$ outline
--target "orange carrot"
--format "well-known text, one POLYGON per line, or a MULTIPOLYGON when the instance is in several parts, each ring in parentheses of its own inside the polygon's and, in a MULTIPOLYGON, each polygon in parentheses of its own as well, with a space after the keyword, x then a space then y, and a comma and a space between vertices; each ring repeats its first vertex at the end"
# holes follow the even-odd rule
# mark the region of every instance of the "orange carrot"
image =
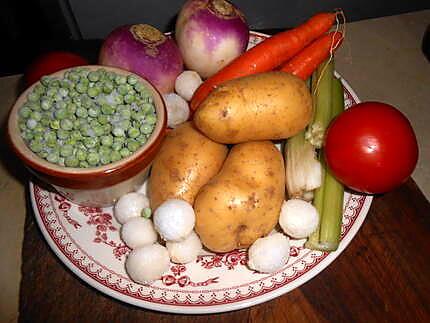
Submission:
POLYGON ((216 86, 228 80, 248 75, 272 70, 295 55, 311 42, 329 30, 333 24, 339 12, 333 13, 320 13, 315 15, 304 23, 293 29, 281 32, 271 37, 266 39, 234 60, 215 74, 206 80, 202 84, 196 91, 193 96, 190 104, 191 112, 195 111, 201 103, 216 86))
POLYGON ((322 36, 313 42, 299 53, 280 67, 280 70, 295 75, 304 80, 308 79, 316 68, 333 53, 334 50, 339 47, 343 39, 343 33, 335 31, 336 32, 331 32, 322 36))

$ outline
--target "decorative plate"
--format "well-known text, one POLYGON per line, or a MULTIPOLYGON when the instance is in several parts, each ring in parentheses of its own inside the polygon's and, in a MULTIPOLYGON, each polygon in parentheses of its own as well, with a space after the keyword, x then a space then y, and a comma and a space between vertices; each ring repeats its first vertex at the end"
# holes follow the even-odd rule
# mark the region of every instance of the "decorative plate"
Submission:
MULTIPOLYGON (((223 254, 214 254, 208 253, 200 255, 195 262, 185 265, 171 264, 170 269, 161 279, 149 285, 140 285, 130 280, 125 272, 124 263, 129 250, 121 240, 119 234, 120 226, 112 215, 112 208, 96 208, 82 207, 73 204, 60 195, 46 190, 30 182, 30 194, 36 219, 46 240, 56 254, 76 275, 95 288, 112 297, 133 305, 158 311, 189 314, 224 312, 244 308, 267 301, 286 293, 308 281, 329 265, 346 247, 354 237, 364 220, 372 201, 372 196, 357 195, 346 193, 344 197, 344 210, 342 228, 342 239, 338 250, 331 253, 312 251, 303 247, 304 240, 291 240, 290 257, 288 263, 280 271, 270 274, 261 274, 248 269, 246 265, 247 255, 246 250, 239 250, 223 254)), ((357 103, 359 99, 348 84, 342 79, 345 90, 345 108, 357 103)), ((263 34, 251 33, 250 47, 269 36, 263 34)))

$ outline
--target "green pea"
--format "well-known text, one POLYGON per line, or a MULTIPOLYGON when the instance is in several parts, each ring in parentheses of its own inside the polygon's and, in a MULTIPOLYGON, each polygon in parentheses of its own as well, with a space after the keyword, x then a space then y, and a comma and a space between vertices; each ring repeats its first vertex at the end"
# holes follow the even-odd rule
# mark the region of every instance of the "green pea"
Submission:
POLYGON ((87 85, 84 82, 80 81, 81 82, 77 83, 76 87, 76 91, 81 94, 86 93, 87 89, 87 85))
POLYGON ((104 133, 105 135, 106 133, 106 135, 111 133, 112 129, 111 123, 110 125, 109 123, 107 124, 102 125, 104 133))
POLYGON ((128 75, 127 78, 127 83, 131 85, 135 85, 138 81, 138 79, 133 75, 128 75))
POLYGON ((57 138, 63 140, 68 139, 70 135, 70 132, 66 130, 62 129, 58 129, 57 132, 57 138))
POLYGON ((136 140, 133 139, 129 139, 127 142, 127 147, 131 152, 135 152, 140 147, 140 143, 136 140))
POLYGON ((95 135, 98 137, 102 136, 105 132, 103 126, 99 125, 100 126, 95 126, 93 129, 95 135))
POLYGON ((87 156, 87 155, 86 151, 82 149, 78 149, 76 152, 76 158, 80 161, 86 160, 87 156))
POLYGON ((55 78, 51 81, 50 86, 52 88, 56 88, 58 91, 58 89, 60 86, 60 80, 55 78))
POLYGON ((47 89, 43 85, 39 83, 38 85, 37 83, 33 89, 33 91, 41 96, 45 93, 45 89, 47 89))
POLYGON ((124 143, 118 142, 113 142, 113 144, 111 146, 112 150, 118 152, 123 148, 124 143))
POLYGON ((131 109, 129 106, 122 105, 117 107, 117 110, 119 110, 120 116, 125 119, 130 119, 132 114, 131 109))
POLYGON ((88 88, 87 93, 90 97, 94 98, 98 96, 99 92, 100 94, 99 88, 95 87, 90 87, 92 88, 88 88))
POLYGON ((142 216, 143 217, 147 219, 149 219, 151 217, 152 213, 152 212, 151 208, 147 207, 143 209, 141 214, 142 216))
POLYGON ((43 148, 43 144, 39 141, 34 139, 30 141, 29 147, 32 151, 36 153, 40 152, 43 148))
POLYGON ((115 96, 114 99, 114 104, 119 105, 119 104, 123 104, 124 102, 124 97, 121 95, 119 94, 115 96))
POLYGON ((100 158, 100 163, 103 165, 109 164, 111 161, 111 155, 105 154, 107 155, 101 155, 100 158))
POLYGON ((70 137, 71 138, 77 141, 81 140, 82 138, 83 140, 83 137, 81 133, 79 131, 75 130, 71 132, 70 137))
POLYGON ((79 160, 74 156, 69 156, 65 158, 65 166, 71 167, 75 167, 79 166, 79 160))
POLYGON ((39 123, 33 128, 33 132, 36 133, 43 133, 45 130, 45 128, 39 123))
POLYGON ((103 88, 102 88, 104 93, 109 94, 113 91, 114 87, 113 83, 110 81, 108 81, 104 83, 103 88))
POLYGON ((140 135, 135 139, 142 145, 145 144, 147 140, 147 138, 144 134, 142 134, 140 135))
POLYGON ((42 118, 40 121, 41 125, 45 127, 49 127, 50 123, 51 120, 49 118, 43 117, 42 118))
POLYGON ((49 86, 50 83, 52 78, 48 76, 42 76, 40 81, 42 85, 47 86, 49 86))
POLYGON ((52 98, 53 98, 57 95, 58 91, 58 89, 54 87, 50 87, 47 89, 46 96, 52 98))
POLYGON ((57 109, 66 109, 68 104, 68 103, 63 100, 59 100, 61 101, 57 101, 56 104, 57 109))
POLYGON ((64 88, 60 88, 58 91, 58 95, 62 98, 66 97, 67 96, 69 91, 67 90, 69 89, 64 88))
POLYGON ((25 105, 21 107, 19 111, 19 115, 24 118, 28 118, 30 115, 32 110, 27 106, 25 105))
POLYGON ((126 94, 124 97, 124 101, 128 104, 129 104, 135 101, 136 99, 134 95, 130 94, 126 94))
POLYGON ((137 121, 141 122, 146 119, 146 114, 144 112, 140 111, 133 111, 131 114, 132 119, 137 121))
POLYGON ((67 117, 67 110, 65 109, 61 109, 61 108, 57 110, 54 113, 56 119, 61 120, 67 117))
POLYGON ((73 146, 68 144, 66 144, 60 147, 60 156, 65 157, 71 156, 73 153, 73 146))
POLYGON ((126 129, 130 128, 131 124, 130 120, 125 119, 125 120, 120 121, 118 125, 119 125, 119 127, 125 130, 128 130, 126 129))
POLYGON ((32 111, 34 112, 31 112, 29 117, 32 119, 37 120, 35 121, 40 121, 42 117, 42 114, 41 113, 37 111, 32 111))
POLYGON ((46 160, 52 163, 57 163, 59 159, 59 153, 57 152, 51 152, 51 154, 50 152, 46 158, 46 160))
POLYGON ((144 134, 150 134, 152 132, 153 128, 154 127, 150 124, 147 123, 143 124, 140 128, 140 132, 144 134))
POLYGON ((53 131, 47 131, 44 135, 44 140, 46 141, 55 140, 56 142, 57 137, 55 132, 53 131))
POLYGON ((73 128, 73 122, 69 119, 64 119, 60 121, 60 125, 61 129, 68 130, 72 130, 73 128))
POLYGON ((90 137, 94 134, 93 131, 92 127, 87 123, 82 123, 80 129, 82 135, 86 137, 90 137))
POLYGON ((53 129, 57 130, 60 129, 60 120, 53 119, 55 120, 51 120, 50 123, 50 128, 53 129))
POLYGON ((88 113, 87 109, 86 109, 83 107, 78 107, 76 110, 75 115, 79 118, 84 118, 88 117, 88 113))
POLYGON ((114 109, 113 106, 107 104, 103 104, 101 108, 102 113, 106 115, 112 115, 114 113, 114 109))
POLYGON ((110 135, 105 135, 101 137, 101 144, 104 146, 108 146, 108 147, 112 146, 113 142, 113 136, 109 134, 110 135))
POLYGON ((98 154, 94 152, 89 152, 87 156, 87 163, 88 161, 89 165, 94 166, 98 164, 100 160, 100 158, 98 154))
POLYGON ((101 114, 99 116, 98 114, 97 120, 100 124, 104 125, 109 123, 109 117, 107 115, 101 114))
POLYGON ((112 131, 112 134, 116 137, 123 137, 125 136, 125 132, 123 128, 119 127, 114 127, 112 131))
POLYGON ((68 103, 66 107, 66 111, 70 114, 74 114, 76 113, 77 107, 75 103, 69 102, 71 103, 68 103))
POLYGON ((100 75, 98 71, 91 71, 88 75, 88 79, 92 82, 96 82, 100 79, 100 75))
POLYGON ((111 161, 114 162, 121 160, 122 158, 121 153, 120 155, 119 151, 112 151, 111 156, 111 161))
POLYGON ((132 127, 130 128, 129 128, 127 132, 129 137, 132 138, 137 138, 140 134, 140 133, 139 129, 135 128, 136 127, 132 127))
POLYGON ((98 138, 96 137, 87 137, 83 139, 83 142, 86 148, 93 148, 97 146, 99 142, 98 138))
POLYGON ((117 90, 119 94, 124 95, 126 95, 128 93, 128 89, 127 89, 126 85, 120 85, 117 90))
POLYGON ((155 124, 157 120, 156 116, 153 114, 149 115, 146 118, 146 122, 150 124, 155 124))
POLYGON ((40 95, 36 92, 33 91, 29 93, 27 97, 30 102, 38 102, 40 98, 40 95))
POLYGON ((127 78, 125 76, 121 75, 116 75, 115 78, 115 83, 119 85, 124 84, 128 83, 127 82, 127 78))
POLYGON ((85 160, 86 161, 80 161, 79 163, 79 167, 82 168, 86 168, 90 167, 89 163, 85 160))
POLYGON ((131 155, 131 151, 127 148, 123 147, 125 148, 123 148, 118 152, 120 153, 122 157, 129 157, 127 156, 131 155))

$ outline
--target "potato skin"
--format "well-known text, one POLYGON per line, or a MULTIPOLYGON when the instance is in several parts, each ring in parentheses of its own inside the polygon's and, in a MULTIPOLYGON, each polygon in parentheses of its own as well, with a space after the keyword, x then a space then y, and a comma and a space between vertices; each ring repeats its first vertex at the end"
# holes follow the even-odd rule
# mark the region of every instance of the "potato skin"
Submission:
POLYGON ((228 81, 211 92, 194 114, 194 122, 198 129, 214 141, 231 144, 257 140, 274 140, 288 138, 306 127, 312 116, 312 100, 310 92, 304 81, 288 73, 277 71, 256 74, 228 81))
POLYGON ((285 196, 285 175, 282 155, 272 142, 268 141, 241 143, 232 148, 220 172, 203 187, 197 195, 194 205, 196 217, 196 224, 195 229, 205 247, 216 252, 226 252, 236 249, 250 246, 255 240, 270 233, 278 221, 281 206, 285 196))
POLYGON ((188 202, 192 205, 196 195, 202 186, 218 173, 227 155, 228 150, 226 146, 215 142, 205 136, 197 130, 191 122, 186 122, 168 133, 159 152, 153 162, 149 180, 149 195, 151 208, 154 210, 164 201, 171 198, 176 198, 184 200, 188 202))

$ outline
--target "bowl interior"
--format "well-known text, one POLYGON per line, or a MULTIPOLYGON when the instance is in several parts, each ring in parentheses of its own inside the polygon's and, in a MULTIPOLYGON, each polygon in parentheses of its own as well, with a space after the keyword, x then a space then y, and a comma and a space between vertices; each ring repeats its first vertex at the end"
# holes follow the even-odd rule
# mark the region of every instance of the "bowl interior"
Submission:
MULTIPOLYGON (((29 166, 43 173, 47 172, 51 173, 53 172, 60 175, 75 174, 81 175, 99 173, 108 174, 132 162, 137 158, 142 158, 142 154, 145 154, 146 150, 154 143, 159 136, 164 134, 167 120, 165 104, 161 94, 149 81, 133 73, 120 69, 112 67, 95 65, 81 66, 92 71, 102 68, 108 71, 111 71, 121 75, 133 75, 150 90, 152 95, 157 117, 155 128, 145 144, 143 144, 140 148, 130 155, 118 161, 101 166, 85 168, 71 167, 67 167, 51 163, 40 157, 29 149, 21 135, 18 125, 18 113, 20 108, 26 101, 28 95, 40 81, 32 85, 21 94, 10 111, 8 122, 8 134, 12 147, 19 157, 29 166)), ((63 77, 65 72, 74 68, 68 68, 49 75, 55 77, 63 77)))

